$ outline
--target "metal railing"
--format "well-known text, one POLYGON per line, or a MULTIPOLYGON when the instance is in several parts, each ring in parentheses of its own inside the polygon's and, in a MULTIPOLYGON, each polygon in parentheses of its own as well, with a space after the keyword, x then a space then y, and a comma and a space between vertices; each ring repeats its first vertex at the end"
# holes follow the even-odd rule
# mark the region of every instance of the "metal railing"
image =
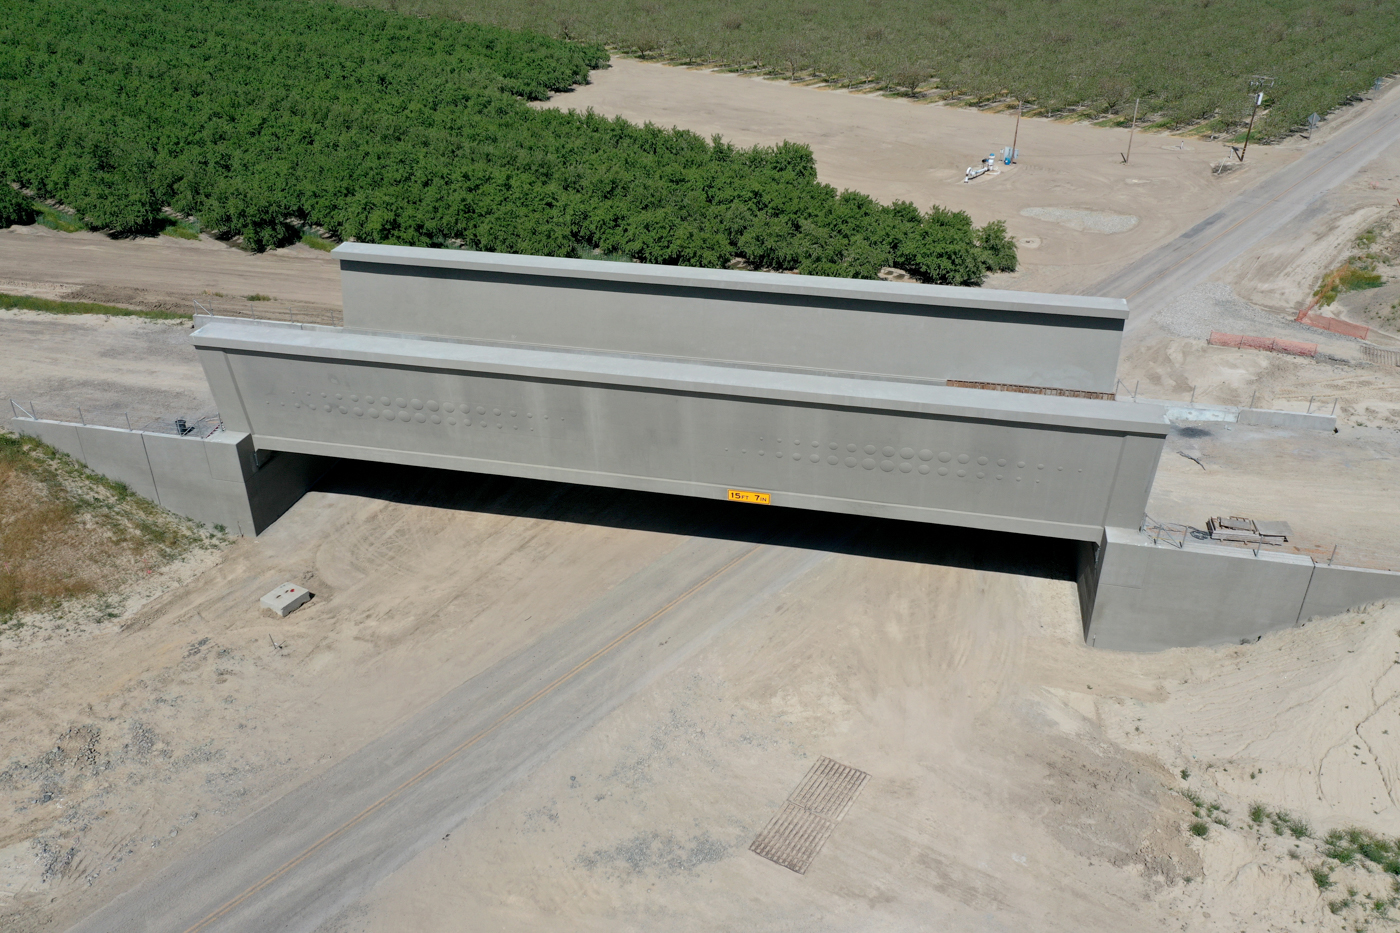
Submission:
POLYGON ((222 420, 218 413, 205 414, 197 417, 163 416, 145 416, 138 414, 134 421, 130 410, 91 409, 73 406, 74 416, 69 416, 65 408, 39 410, 35 402, 28 402, 28 407, 16 400, 9 399, 13 418, 20 420, 47 421, 198 438, 207 438, 222 428, 222 420))

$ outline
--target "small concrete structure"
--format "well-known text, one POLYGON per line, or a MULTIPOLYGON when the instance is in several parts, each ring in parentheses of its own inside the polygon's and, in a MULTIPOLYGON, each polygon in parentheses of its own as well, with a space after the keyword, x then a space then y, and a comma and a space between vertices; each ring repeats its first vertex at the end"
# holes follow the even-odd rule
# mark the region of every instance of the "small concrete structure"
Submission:
POLYGON ((313 597, 312 593, 305 588, 291 583, 284 583, 260 598, 260 605, 264 608, 276 613, 280 617, 284 617, 299 608, 313 597))

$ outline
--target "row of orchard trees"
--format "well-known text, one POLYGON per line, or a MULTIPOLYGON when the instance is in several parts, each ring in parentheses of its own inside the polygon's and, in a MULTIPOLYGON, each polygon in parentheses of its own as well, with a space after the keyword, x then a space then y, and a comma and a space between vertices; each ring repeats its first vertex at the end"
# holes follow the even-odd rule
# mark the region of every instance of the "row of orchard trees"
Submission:
POLYGON ((90 225, 120 234, 148 233, 166 223, 165 209, 196 219, 203 228, 261 250, 294 240, 300 225, 316 226, 344 239, 545 255, 576 255, 582 247, 651 262, 717 267, 738 258, 758 267, 866 279, 893 265, 931 282, 975 286, 990 272, 1015 269, 1015 249, 999 221, 976 229, 965 214, 898 203, 890 206, 818 183, 810 150, 795 144, 743 149, 693 134, 525 105, 581 82, 608 58, 603 49, 494 27, 293 0, 19 0, 0 22, 0 179, 69 205, 90 225))

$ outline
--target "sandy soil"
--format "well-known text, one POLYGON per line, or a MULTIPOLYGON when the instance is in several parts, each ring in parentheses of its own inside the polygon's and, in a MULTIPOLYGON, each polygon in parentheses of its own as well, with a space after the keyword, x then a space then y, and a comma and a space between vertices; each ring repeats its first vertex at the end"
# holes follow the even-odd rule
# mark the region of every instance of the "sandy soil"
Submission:
MULTIPOLYGON (((1400 620, 1396 608, 1341 617, 1241 647, 1127 657, 1084 647, 1067 556, 974 546, 952 564, 934 562, 913 528, 871 522, 864 533, 736 623, 326 927, 330 930, 459 930, 464 916, 481 929, 923 929, 934 915, 945 929, 1220 929, 1343 928, 1306 872, 1320 861, 1312 843, 1300 859, 1244 818, 1250 800, 1296 811, 1320 829, 1354 823, 1400 832, 1400 803, 1390 795, 1400 750, 1380 735, 1390 711, 1400 620), (745 847, 819 754, 868 770, 873 778, 805 877, 759 860, 745 847), (1192 838, 1187 788, 1222 806, 1229 826, 1192 838)), ((61 926, 152 873, 549 629, 692 534, 713 504, 499 481, 475 490, 428 470, 335 477, 261 539, 236 543, 217 567, 171 570, 165 595, 114 621, 71 615, 0 637, 0 675, 7 685, 1 779, 0 918, 9 930, 61 926), (305 582, 318 597, 286 621, 260 615, 256 597, 285 578, 305 582)))
POLYGON ((591 83, 538 105, 579 110, 691 130, 707 137, 717 133, 742 146, 796 140, 812 146, 820 180, 836 187, 859 190, 882 201, 909 200, 924 209, 935 203, 967 212, 979 223, 1003 218, 1020 245, 1021 271, 988 280, 991 286, 1033 291, 1078 292, 1210 215, 1219 204, 1298 156, 1302 143, 1252 149, 1244 168, 1219 177, 1209 171, 1228 151, 1219 143, 1138 132, 1129 165, 1119 158, 1127 146, 1127 132, 1044 120, 1022 120, 1017 143, 1022 158, 999 174, 963 184, 965 169, 1012 143, 1015 114, 998 114, 799 86, 787 82, 671 67, 614 57, 611 68, 591 73, 591 83))
POLYGON ((256 256, 207 237, 194 241, 165 236, 116 239, 92 232, 61 233, 36 224, 0 230, 0 292, 157 310, 196 313, 196 300, 215 313, 238 316, 255 314, 283 318, 293 311, 300 319, 337 324, 341 298, 338 263, 327 253, 300 244, 256 256), (272 300, 249 302, 248 295, 266 295, 272 300))

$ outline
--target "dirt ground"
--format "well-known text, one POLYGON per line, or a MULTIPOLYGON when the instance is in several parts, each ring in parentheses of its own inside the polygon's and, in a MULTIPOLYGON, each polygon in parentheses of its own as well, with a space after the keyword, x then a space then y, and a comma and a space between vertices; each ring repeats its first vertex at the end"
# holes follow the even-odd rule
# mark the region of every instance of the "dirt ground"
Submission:
MULTIPOLYGON (((1374 607, 1235 647, 1127 655, 1085 648, 1066 556, 970 552, 966 561, 927 562, 919 528, 873 522, 859 546, 831 550, 808 572, 650 686, 325 927, 326 933, 475 929, 1250 930, 1387 928, 1380 911, 1342 893, 1390 896, 1386 874, 1348 868, 1326 892, 1313 880, 1321 832, 1347 824, 1400 834, 1400 747, 1388 734, 1400 689, 1400 606, 1374 607), (819 755, 866 770, 872 777, 807 874, 792 874, 746 848, 819 755), (1281 835, 1248 814, 1253 801, 1310 822, 1310 836, 1281 835), (1216 818, 1202 838, 1188 832, 1199 805, 1216 818)), ((174 861, 532 640, 697 531, 696 506, 657 497, 488 480, 473 488, 426 470, 333 476, 265 535, 147 581, 116 619, 80 607, 0 636, 0 928, 59 929, 174 861), (285 579, 306 583, 317 599, 286 621, 259 615, 256 598, 285 579)), ((1189 226, 1260 173, 1295 156, 1264 148, 1243 173, 1211 177, 1209 144, 1139 134, 1130 169, 1115 163, 1123 132, 1023 121, 1021 166, 972 186, 958 181, 980 153, 1009 144, 1010 118, 620 61, 556 105, 633 107, 627 115, 747 142, 811 141, 823 179, 879 196, 968 208, 979 222, 1003 215, 1023 240, 1024 271, 996 285, 1074 291, 1189 226)), ((1121 372, 1148 397, 1242 405, 1258 392, 1280 408, 1339 398, 1337 435, 1204 425, 1170 436, 1150 510, 1155 518, 1201 523, 1209 513, 1281 518, 1370 562, 1397 561, 1400 376, 1361 359, 1355 342, 1317 332, 1315 361, 1203 345, 1210 328, 1299 337, 1285 315, 1316 283, 1288 255, 1329 268, 1394 192, 1395 162, 1381 159, 1300 224, 1168 308, 1126 349, 1121 372)), ((257 292, 309 311, 339 307, 335 263, 304 247, 258 258, 209 241, 127 240, 15 227, 0 234, 0 289, 67 298, 88 287, 115 303, 177 301, 219 290, 234 310, 257 292)), ((211 403, 182 324, 10 313, 0 316, 0 390, 56 407, 105 403, 185 412, 211 403)))
POLYGON ((907 200, 926 210, 932 203, 968 212, 978 224, 1002 218, 1018 242, 1021 267, 1017 273, 991 277, 987 286, 1029 291, 1077 292, 1193 226, 1228 199, 1299 156, 1301 143, 1252 149, 1241 169, 1219 177, 1210 171, 1229 152, 1221 143, 1138 132, 1128 165, 1120 159, 1128 144, 1128 131, 1107 130, 1084 124, 1022 119, 1017 135, 1015 112, 997 114, 796 85, 786 82, 666 66, 615 57, 609 69, 592 72, 591 83, 537 105, 597 113, 690 130, 707 137, 717 133, 737 145, 774 144, 786 139, 803 142, 813 149, 820 180, 839 189, 857 189, 882 201, 907 200), (1014 166, 999 166, 1000 174, 962 183, 967 168, 1011 145, 1014 133, 1021 156, 1014 166))

